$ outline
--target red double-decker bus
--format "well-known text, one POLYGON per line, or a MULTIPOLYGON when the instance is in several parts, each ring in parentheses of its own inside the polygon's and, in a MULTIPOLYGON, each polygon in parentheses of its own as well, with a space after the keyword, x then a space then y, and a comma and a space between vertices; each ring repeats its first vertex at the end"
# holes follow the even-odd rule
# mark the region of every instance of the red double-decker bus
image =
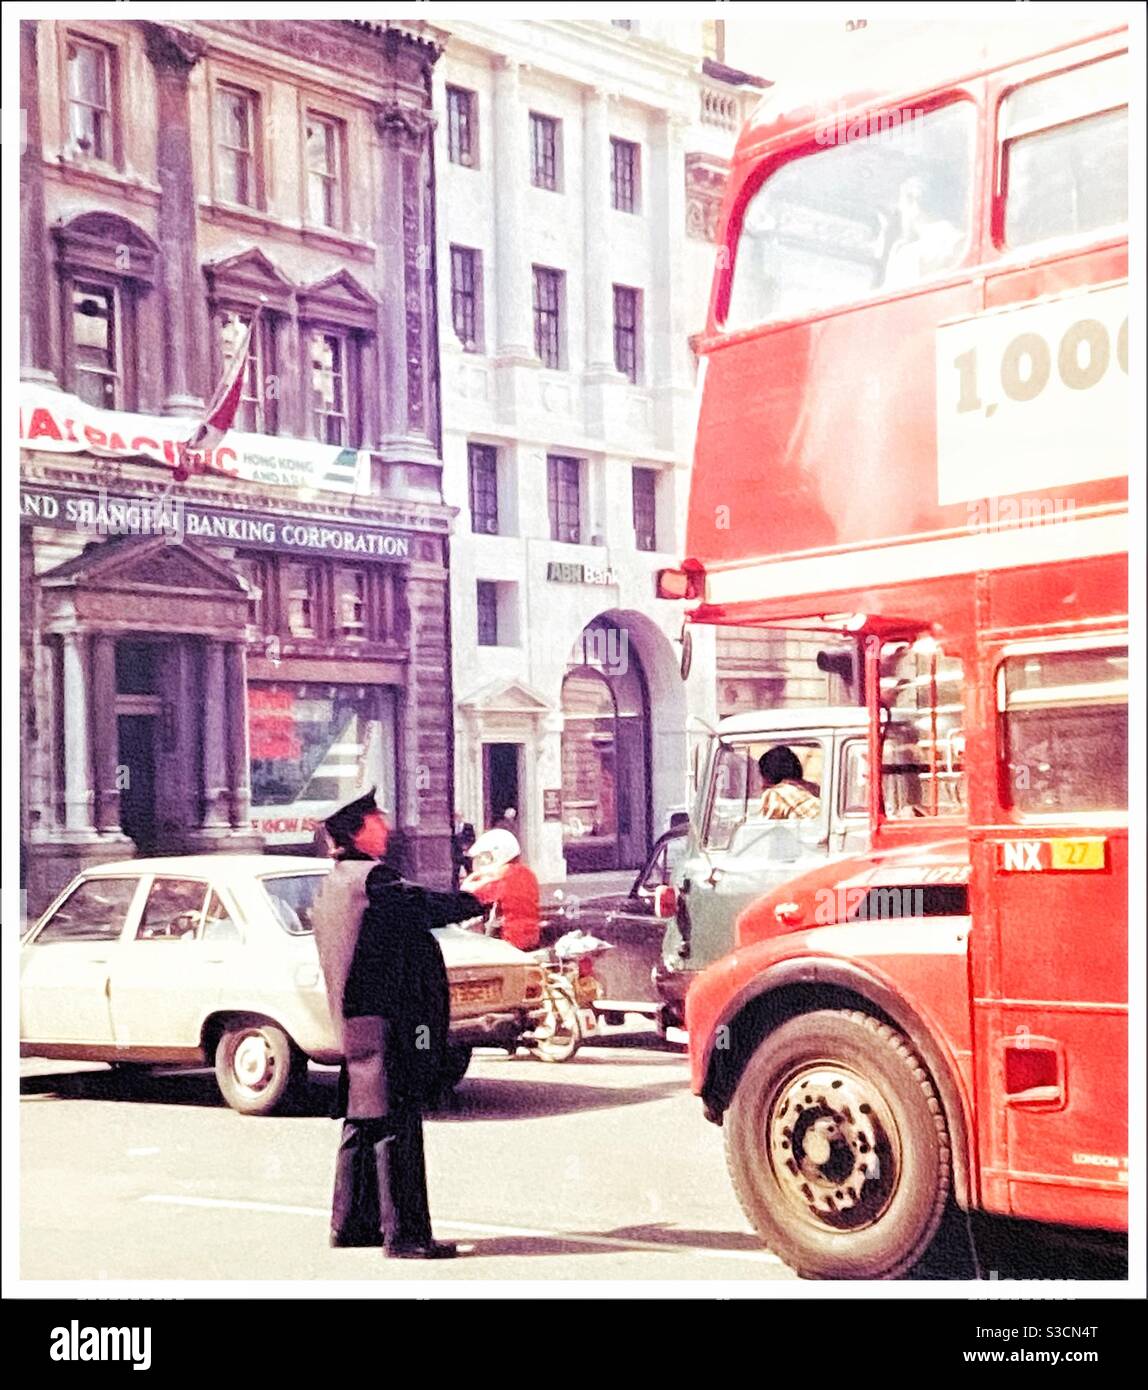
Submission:
MULTIPOLYGON (((697 978, 686 1001, 694 1091, 725 1130, 730 1171, 743 1206, 767 1244, 807 1277, 895 1277, 920 1260, 948 1205, 1113 1230, 1127 1223, 1127 372, 1127 30, 1114 29, 1042 44, 1034 28, 1012 50, 929 79, 798 106, 767 98, 741 134, 724 202, 722 244, 702 352, 703 383, 684 564, 659 576, 661 596, 697 600, 691 621, 852 633, 870 722, 866 757, 856 773, 871 815, 871 849, 829 863, 758 901, 738 918, 736 949, 697 978)), ((935 74, 948 42, 939 26, 935 74)))

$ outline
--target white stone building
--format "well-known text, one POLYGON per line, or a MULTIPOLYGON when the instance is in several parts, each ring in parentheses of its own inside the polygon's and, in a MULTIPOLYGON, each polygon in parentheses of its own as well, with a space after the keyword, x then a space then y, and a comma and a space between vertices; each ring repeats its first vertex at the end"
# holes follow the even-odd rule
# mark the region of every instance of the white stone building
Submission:
POLYGON ((458 508, 451 557, 456 808, 480 830, 512 807, 529 862, 546 882, 572 871, 634 866, 687 795, 691 715, 715 716, 713 635, 699 634, 689 681, 680 679, 682 606, 654 598, 654 571, 681 558, 695 407, 695 368, 689 337, 703 327, 714 256, 712 236, 723 169, 741 123, 766 86, 714 61, 714 25, 667 9, 664 18, 632 24, 569 20, 455 21, 435 73, 437 232, 445 501, 458 508))

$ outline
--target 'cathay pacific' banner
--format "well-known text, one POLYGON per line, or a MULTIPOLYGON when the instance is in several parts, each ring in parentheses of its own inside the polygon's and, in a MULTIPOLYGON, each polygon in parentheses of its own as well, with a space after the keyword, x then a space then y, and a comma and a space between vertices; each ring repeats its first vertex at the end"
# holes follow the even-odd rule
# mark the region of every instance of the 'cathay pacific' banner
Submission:
MULTIPOLYGON (((188 419, 154 417, 95 408, 73 395, 24 383, 20 389, 20 443, 23 448, 58 453, 90 453, 102 458, 144 456, 174 470, 196 422, 188 419)), ((354 493, 369 491, 369 462, 367 453, 312 441, 230 431, 216 449, 190 455, 193 474, 199 466, 209 473, 225 473, 245 480, 279 487, 354 493)))

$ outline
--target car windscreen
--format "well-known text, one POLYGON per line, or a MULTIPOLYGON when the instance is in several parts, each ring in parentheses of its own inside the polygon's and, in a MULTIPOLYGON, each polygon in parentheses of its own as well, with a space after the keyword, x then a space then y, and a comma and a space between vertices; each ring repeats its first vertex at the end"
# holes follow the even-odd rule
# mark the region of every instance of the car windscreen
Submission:
POLYGON ((326 877, 324 873, 305 874, 275 874, 263 876, 262 882, 280 924, 290 935, 306 935, 312 932, 311 908, 326 877))

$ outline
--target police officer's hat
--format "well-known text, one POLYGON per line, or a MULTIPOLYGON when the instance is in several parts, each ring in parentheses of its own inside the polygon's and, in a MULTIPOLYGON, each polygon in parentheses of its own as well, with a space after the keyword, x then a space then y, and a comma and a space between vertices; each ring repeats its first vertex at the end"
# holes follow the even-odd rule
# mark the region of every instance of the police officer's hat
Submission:
POLYGON ((354 835, 362 828, 367 816, 380 810, 376 801, 376 788, 372 787, 369 792, 339 809, 324 821, 325 828, 336 845, 342 847, 350 846, 354 835))

